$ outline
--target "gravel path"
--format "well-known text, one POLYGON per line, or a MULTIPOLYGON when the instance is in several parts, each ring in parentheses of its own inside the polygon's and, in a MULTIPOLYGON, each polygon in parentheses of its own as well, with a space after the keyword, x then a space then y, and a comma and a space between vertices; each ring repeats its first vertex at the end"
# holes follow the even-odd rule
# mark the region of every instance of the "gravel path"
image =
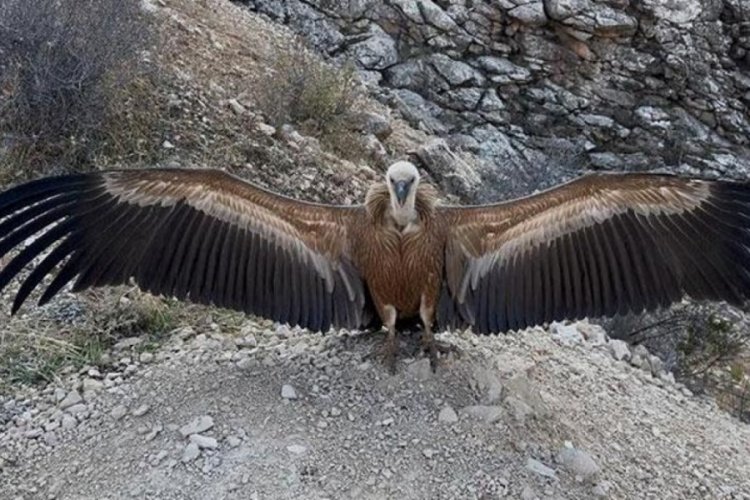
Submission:
POLYGON ((435 375, 424 358, 403 359, 394 377, 376 362, 362 361, 381 339, 373 334, 316 335, 247 322, 240 337, 181 329, 157 353, 114 352, 117 370, 106 374, 92 370, 69 378, 67 384, 0 400, 0 482, 6 487, 2 498, 238 498, 590 498, 750 498, 750 428, 718 410, 711 401, 699 399, 661 372, 655 378, 650 372, 614 358, 618 346, 589 324, 557 328, 555 336, 540 330, 499 337, 477 337, 467 333, 443 335, 463 351, 460 357, 446 360, 435 375))

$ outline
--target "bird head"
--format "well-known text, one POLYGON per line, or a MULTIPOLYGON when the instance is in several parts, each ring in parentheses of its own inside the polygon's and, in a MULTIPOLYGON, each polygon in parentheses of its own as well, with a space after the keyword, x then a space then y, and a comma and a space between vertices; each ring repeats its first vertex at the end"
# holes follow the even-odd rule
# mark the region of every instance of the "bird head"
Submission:
POLYGON ((408 200, 413 203, 420 177, 416 166, 410 162, 406 161, 400 161, 391 165, 388 170, 386 176, 386 180, 394 207, 404 207, 408 200))

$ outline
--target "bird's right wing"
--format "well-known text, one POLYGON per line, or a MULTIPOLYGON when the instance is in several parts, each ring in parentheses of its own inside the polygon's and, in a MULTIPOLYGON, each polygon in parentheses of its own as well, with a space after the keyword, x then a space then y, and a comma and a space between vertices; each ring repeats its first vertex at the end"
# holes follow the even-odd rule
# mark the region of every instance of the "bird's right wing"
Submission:
POLYGON ((14 313, 44 277, 63 264, 39 301, 45 303, 70 281, 75 280, 74 291, 94 286, 126 283, 131 277, 145 291, 240 310, 278 321, 324 331, 331 326, 357 328, 369 321, 363 282, 350 258, 348 228, 365 212, 363 207, 340 207, 302 202, 271 193, 218 170, 155 169, 101 172, 40 179, 0 193, 0 259, 12 249, 28 242, 0 272, 0 291, 36 256, 45 255, 21 284, 13 305, 14 313))
POLYGON ((446 272, 450 301, 440 301, 448 321, 460 318, 479 332, 499 332, 557 320, 610 315, 656 309, 680 299, 685 294, 698 299, 725 300, 738 304, 750 296, 750 184, 692 179, 663 175, 635 174, 597 174, 521 199, 493 205, 469 207, 442 207, 441 212, 449 228, 446 256, 446 272))

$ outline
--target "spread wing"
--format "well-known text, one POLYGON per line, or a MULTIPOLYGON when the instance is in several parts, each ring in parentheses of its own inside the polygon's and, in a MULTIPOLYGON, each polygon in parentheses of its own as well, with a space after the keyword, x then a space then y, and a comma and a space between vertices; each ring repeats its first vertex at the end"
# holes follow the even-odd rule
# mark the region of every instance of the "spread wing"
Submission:
POLYGON ((295 201, 260 189, 224 172, 212 170, 162 169, 102 172, 41 179, 0 193, 0 259, 15 247, 23 247, 0 272, 0 291, 36 256, 43 256, 23 281, 14 299, 13 313, 20 307, 35 287, 60 264, 59 270, 39 300, 43 305, 67 283, 74 280, 74 291, 94 286, 126 283, 131 277, 142 288, 153 293, 235 309, 315 330, 326 330, 331 326, 355 328, 367 322, 366 294, 360 276, 349 257, 347 227, 361 215, 362 207, 337 207, 295 201))
POLYGON ((469 324, 482 333, 507 331, 556 320, 615 315, 665 307, 687 295, 697 299, 723 300, 739 304, 750 295, 750 184, 686 179, 672 176, 641 174, 600 174, 585 177, 533 196, 495 205, 468 207, 443 207, 442 213, 450 227, 446 253, 446 300, 441 300, 442 324, 469 324))

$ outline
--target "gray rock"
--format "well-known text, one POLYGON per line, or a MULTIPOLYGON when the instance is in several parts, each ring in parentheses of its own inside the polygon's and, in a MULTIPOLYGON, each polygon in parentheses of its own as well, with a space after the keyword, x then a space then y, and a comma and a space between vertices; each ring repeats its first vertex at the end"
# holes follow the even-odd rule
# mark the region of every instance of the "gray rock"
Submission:
POLYGON ((446 423, 450 424, 454 423, 458 421, 458 416, 454 409, 451 406, 447 405, 440 410, 438 417, 438 421, 442 423, 446 423))
POLYGON ((505 414, 505 410, 501 407, 497 406, 479 405, 466 406, 460 410, 461 414, 466 415, 471 418, 477 419, 489 424, 494 423, 502 419, 505 414))
POLYGON ((110 412, 110 416, 115 420, 119 420, 123 418, 127 413, 127 408, 123 405, 116 405, 110 412))
POLYGON ((189 438, 190 442, 195 444, 201 449, 214 449, 218 448, 218 443, 216 439, 212 437, 206 436, 199 434, 191 434, 189 438))
POLYGON ((63 410, 75 405, 83 402, 83 399, 79 393, 75 390, 69 392, 63 400, 59 403, 59 407, 63 410))
POLYGON ((559 452, 557 456, 558 462, 567 470, 574 475, 579 476, 585 480, 592 480, 601 470, 589 453, 572 447, 563 447, 559 452))
POLYGON ((306 452, 307 451, 307 447, 300 445, 295 444, 287 446, 287 451, 295 455, 300 455, 306 452))
POLYGON ((214 426, 214 422, 212 417, 204 415, 196 418, 190 423, 185 425, 178 430, 183 437, 187 437, 193 434, 196 434, 204 432, 210 429, 214 426))
POLYGON ((151 363, 154 359, 154 354, 150 352, 144 352, 140 354, 139 358, 140 362, 145 364, 147 363, 151 363))
POLYGON ((544 477, 551 478, 556 478, 556 474, 555 470, 547 466, 541 462, 532 458, 528 458, 526 465, 526 469, 533 473, 537 474, 544 477))
POLYGON ((77 415, 85 413, 88 411, 88 407, 84 403, 80 403, 69 407, 65 409, 65 412, 70 414, 73 415, 77 415))
POLYGON ((392 129, 390 121, 388 118, 379 114, 368 111, 360 111, 352 115, 349 120, 354 130, 356 130, 366 134, 371 134, 375 136, 380 140, 384 140, 392 133, 392 129))
POLYGON ((435 70, 452 86, 471 84, 479 86, 483 85, 485 80, 483 76, 468 64, 461 61, 455 60, 443 54, 433 54, 430 58, 430 63, 435 70))
POLYGON ((397 50, 395 41, 383 30, 375 24, 371 24, 370 27, 371 32, 367 38, 360 42, 353 44, 349 47, 348 52, 354 60, 358 62, 361 67, 372 70, 383 70, 399 62, 399 55, 397 50))
POLYGON ((296 391, 293 386, 287 384, 283 384, 281 391, 281 398, 288 400, 296 400, 298 397, 296 391))
POLYGON ((150 406, 147 404, 142 404, 136 408, 132 411, 132 415, 135 417, 140 417, 144 415, 150 410, 150 406))
POLYGON ((200 456, 200 449, 198 445, 194 442, 190 442, 184 449, 181 461, 186 464, 192 462, 200 456))
POLYGON ((577 328, 575 324, 567 325, 555 322, 550 325, 550 331, 555 339, 563 345, 577 345, 583 343, 584 338, 580 331, 577 328))
POLYGON ((618 361, 629 361, 631 358, 631 353, 630 349, 628 345, 625 341, 618 339, 610 339, 607 344, 610 352, 613 358, 618 361))
POLYGON ((418 148, 416 154, 433 177, 440 185, 451 191, 468 197, 474 194, 481 184, 481 178, 475 170, 452 151, 444 139, 437 138, 429 141, 418 148))

